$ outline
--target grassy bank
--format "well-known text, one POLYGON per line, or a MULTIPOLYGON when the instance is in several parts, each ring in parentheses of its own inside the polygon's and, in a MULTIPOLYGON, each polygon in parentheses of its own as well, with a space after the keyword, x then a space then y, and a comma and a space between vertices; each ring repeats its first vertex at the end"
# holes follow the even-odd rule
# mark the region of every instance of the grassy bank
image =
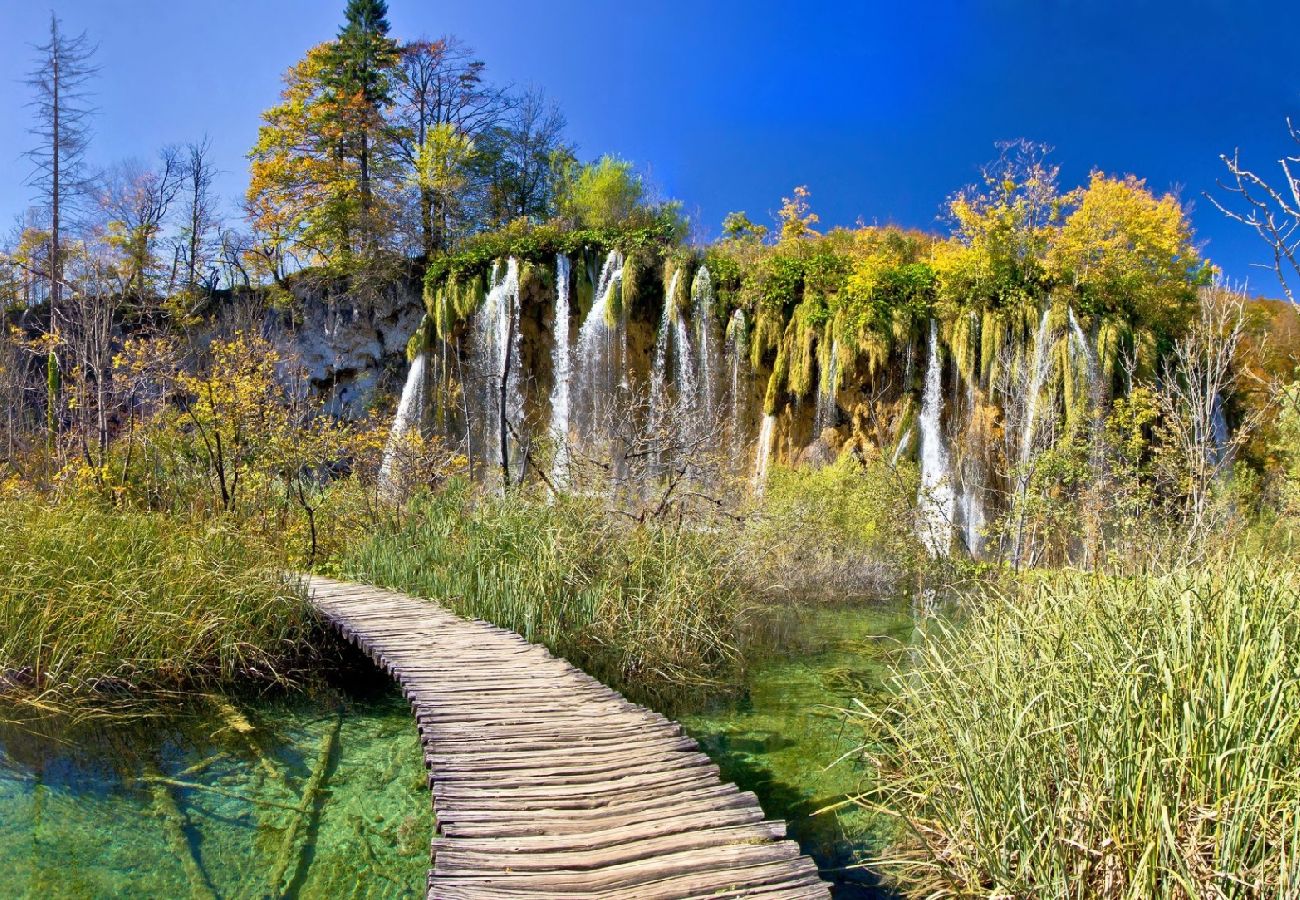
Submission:
POLYGON ((1062 574, 1010 596, 995 596, 973 605, 961 627, 943 627, 915 652, 910 670, 896 679, 897 697, 884 714, 863 713, 861 722, 885 788, 868 799, 900 814, 912 835, 891 861, 919 897, 1293 897, 1300 888, 1300 653, 1300 593, 1294 573, 1240 563, 1209 572, 1128 581, 1062 574))
POLYGON ((645 701, 668 707, 685 691, 697 698, 708 691, 726 690, 737 682, 748 610, 719 540, 709 534, 666 526, 618 522, 595 499, 563 498, 553 502, 516 494, 505 501, 480 496, 465 484, 414 501, 402 522, 382 528, 343 559, 339 568, 343 575, 442 600, 459 614, 491 621, 541 643, 615 687, 645 701))
POLYGON ((35 500, 0 500, 0 690, 8 701, 33 705, 91 710, 109 699, 143 694, 293 680, 306 650, 311 621, 302 590, 280 574, 272 556, 222 524, 191 525, 163 515, 109 510, 81 504, 49 506, 35 500))

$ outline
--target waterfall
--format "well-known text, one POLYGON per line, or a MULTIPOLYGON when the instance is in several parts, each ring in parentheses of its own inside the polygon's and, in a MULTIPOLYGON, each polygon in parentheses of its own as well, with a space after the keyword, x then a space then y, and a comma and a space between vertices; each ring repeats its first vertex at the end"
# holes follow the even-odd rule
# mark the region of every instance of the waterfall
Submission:
POLYGON ((729 321, 726 334, 727 352, 730 359, 730 429, 733 459, 740 460, 745 442, 746 406, 748 390, 748 359, 748 341, 744 311, 737 308, 729 321))
POLYGON ((1223 406, 1222 396, 1216 392, 1211 402, 1210 439, 1210 462, 1217 469, 1222 467, 1228 456, 1228 452, 1230 436, 1223 406))
POLYGON ((667 409, 668 387, 667 373, 669 348, 673 323, 673 300, 680 278, 680 271, 674 271, 666 293, 657 333, 651 371, 649 410, 650 421, 656 432, 663 425, 667 409))
POLYGON ((1046 369, 1051 360, 1046 348, 1050 337, 1050 306, 1044 309, 1036 334, 1030 372, 1030 381, 1026 398, 1026 410, 1021 439, 1020 462, 1022 467, 1028 464, 1032 451, 1041 389, 1046 376, 1046 369))
POLYGON ((914 429, 910 426, 902 435, 899 440, 891 457, 891 467, 896 467, 906 447, 910 444, 914 429))
POLYGON ((422 349, 412 360, 386 443, 378 475, 378 486, 381 495, 389 499, 395 499, 401 488, 397 467, 403 445, 412 431, 418 432, 423 422, 428 380, 429 351, 422 349))
POLYGON ((983 466, 978 459, 973 459, 968 462, 967 470, 963 481, 963 494, 962 501, 964 525, 964 536, 967 549, 971 556, 977 558, 981 555, 983 539, 982 531, 985 525, 985 517, 983 497, 983 466))
POLYGON ((576 409, 583 438, 592 439, 604 416, 611 410, 619 385, 626 383, 626 373, 622 372, 622 311, 616 317, 612 308, 615 292, 621 288, 623 257, 616 251, 611 251, 606 259, 597 282, 592 307, 580 328, 578 338, 577 383, 580 390, 576 409))
POLYGON ((701 266, 693 279, 691 292, 697 349, 696 375, 694 408, 703 427, 713 429, 716 424, 714 420, 719 365, 717 340, 714 331, 714 307, 716 297, 708 267, 701 266))
POLYGON ((837 406, 836 399, 838 376, 838 338, 833 338, 829 358, 820 373, 819 386, 816 401, 813 439, 818 440, 825 429, 834 427, 836 423, 837 406))
POLYGON ((696 360, 692 350, 691 338, 687 324, 678 310, 673 309, 673 328, 675 343, 675 359, 677 399, 678 407, 686 420, 693 423, 697 420, 695 414, 699 412, 699 398, 697 394, 696 360))
POLYGON ((570 260, 563 252, 556 255, 556 300, 554 316, 554 344, 552 358, 553 378, 554 382, 550 398, 551 410, 551 421, 550 432, 555 444, 555 453, 552 465, 552 482, 558 485, 567 481, 570 404, 570 385, 572 361, 570 329, 570 260))
POLYGON ((519 261, 512 257, 506 262, 505 273, 500 273, 500 264, 494 265, 492 286, 473 321, 473 332, 475 339, 475 373, 481 395, 481 426, 483 438, 482 446, 489 449, 484 458, 498 464, 502 462, 498 428, 503 415, 508 423, 517 426, 522 418, 523 406, 519 357, 520 338, 519 325, 519 261), (505 410, 501 408, 502 373, 508 370, 505 387, 505 410))
POLYGON ((939 355, 937 322, 930 320, 929 355, 919 422, 921 437, 921 480, 918 502, 920 512, 919 537, 932 557, 947 555, 951 541, 951 525, 954 509, 954 496, 950 478, 948 454, 944 445, 941 427, 943 399, 942 394, 942 363, 939 355))
POLYGON ((758 496, 762 495, 769 471, 776 418, 774 414, 765 414, 760 429, 756 451, 753 478, 754 491, 758 496))
POLYGON ((1087 340, 1076 318, 1072 308, 1068 309, 1068 320, 1071 331, 1072 344, 1084 358, 1089 388, 1090 390, 1097 384, 1097 363, 1087 340))

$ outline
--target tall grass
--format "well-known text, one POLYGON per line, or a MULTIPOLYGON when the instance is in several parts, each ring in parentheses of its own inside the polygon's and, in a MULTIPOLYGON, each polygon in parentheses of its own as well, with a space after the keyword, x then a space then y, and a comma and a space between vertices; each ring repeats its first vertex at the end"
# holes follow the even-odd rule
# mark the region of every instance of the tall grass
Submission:
POLYGON ((503 500, 478 496, 468 485, 461 483, 413 502, 404 521, 376 533, 341 560, 340 574, 440 600, 462 615, 486 620, 542 643, 608 683, 642 700, 670 706, 684 695, 726 689, 738 681, 746 608, 718 541, 708 534, 667 526, 617 522, 595 499, 561 498, 551 502, 518 494, 503 500))
POLYGON ((1243 564, 1158 578, 1118 581, 1061 574, 1013 596, 991 596, 960 626, 942 626, 916 650, 913 669, 896 677, 897 698, 884 714, 860 713, 884 787, 864 800, 900 814, 910 835, 893 859, 905 884, 924 896, 1167 898, 1300 896, 1300 592, 1295 574, 1264 565, 1243 564))
POLYGON ((222 525, 194 526, 169 517, 68 504, 52 507, 33 500, 0 500, 0 696, 35 706, 89 709, 109 696, 211 688, 253 681, 264 683, 289 680, 306 650, 312 620, 302 588, 279 573, 271 555, 222 525))

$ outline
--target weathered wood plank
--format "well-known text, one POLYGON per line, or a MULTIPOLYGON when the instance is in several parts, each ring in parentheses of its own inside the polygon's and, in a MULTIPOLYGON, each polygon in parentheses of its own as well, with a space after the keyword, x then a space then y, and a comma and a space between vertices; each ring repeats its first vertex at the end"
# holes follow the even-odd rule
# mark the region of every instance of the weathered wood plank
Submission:
POLYGON ((447 900, 540 897, 636 898, 640 900, 743 898, 782 900, 829 897, 829 890, 812 864, 785 835, 784 823, 766 820, 753 794, 720 781, 717 768, 675 722, 631 702, 593 678, 511 632, 481 621, 461 619, 436 604, 374 587, 312 577, 308 585, 316 610, 400 683, 417 719, 441 836, 433 840, 428 896, 447 900))

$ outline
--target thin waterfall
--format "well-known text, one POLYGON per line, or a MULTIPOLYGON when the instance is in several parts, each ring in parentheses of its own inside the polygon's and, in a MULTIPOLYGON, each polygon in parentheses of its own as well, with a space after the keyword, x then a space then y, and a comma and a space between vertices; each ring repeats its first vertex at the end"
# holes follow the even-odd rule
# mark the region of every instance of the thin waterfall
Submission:
POLYGON ((623 258, 617 251, 610 251, 597 281, 593 304, 579 331, 577 347, 578 358, 575 370, 579 394, 575 410, 583 438, 590 440, 611 408, 618 389, 626 380, 626 373, 622 372, 623 342, 622 314, 615 315, 611 307, 615 302, 615 292, 621 289, 623 258))
POLYGON ((394 500, 400 492, 401 486, 397 470, 403 444, 408 440, 408 435, 422 428, 427 397, 429 354, 428 349, 421 349, 410 364, 402 392, 389 433, 378 474, 378 486, 381 496, 394 500))
POLYGON ((503 274, 499 263, 494 265, 492 286, 473 321, 473 332, 475 339, 475 368, 481 399, 481 447, 490 448, 483 458, 498 464, 502 463, 499 430, 502 416, 509 426, 518 426, 522 418, 523 406, 519 360, 520 337, 519 326, 519 261, 512 257, 507 260, 503 274), (505 372, 505 408, 502 410, 502 378, 505 372))
POLYGON ((1047 347, 1050 336, 1050 305, 1044 309, 1036 335, 1031 363, 1030 380, 1026 397, 1026 413, 1021 437, 1020 462, 1022 467, 1028 464, 1032 451, 1041 390, 1050 358, 1047 347))
POLYGON ((820 373, 814 420, 814 440, 820 439, 824 430, 835 426, 837 411, 836 395, 837 391, 839 358, 838 337, 832 339, 830 353, 820 373))
POLYGON ((715 405, 718 387, 718 371, 719 363, 717 338, 715 334, 714 309, 716 297, 709 271, 706 266, 701 266, 693 279, 691 292, 697 351, 696 377, 694 387, 697 394, 694 404, 695 411, 705 428, 714 428, 715 405))
POLYGON ((727 352, 730 362, 730 431, 733 460, 740 460, 745 443, 746 403, 748 391, 748 340, 744 310, 736 309, 728 324, 726 335, 727 352))
POLYGON ((901 436, 895 448, 891 457, 891 467, 896 467, 898 464, 906 447, 910 444, 914 430, 910 425, 907 430, 901 436))
MULTIPOLYGON (((984 492, 986 476, 984 462, 981 456, 981 436, 978 421, 978 367, 972 364, 967 383, 965 441, 965 450, 961 472, 960 516, 965 546, 972 557, 977 558, 981 555, 983 540, 982 530, 985 526, 984 492)), ((973 310, 970 314, 971 333, 975 338, 975 346, 982 336, 979 316, 973 310)))
POLYGON ((1068 309, 1068 320, 1071 331, 1072 344, 1084 359, 1089 391, 1097 384, 1097 362, 1087 339, 1076 318, 1072 308, 1068 309))
POLYGON ((664 431, 668 424, 668 406, 669 396, 668 373, 669 353, 673 323, 674 298, 680 279, 680 270, 674 272, 666 293, 657 332, 650 377, 649 422, 657 466, 662 465, 662 447, 665 437, 664 431))
POLYGON ((690 331, 679 310, 674 309, 672 322, 675 344, 675 370, 677 397, 677 405, 685 420, 692 423, 696 421, 695 414, 699 412, 699 398, 697 394, 697 361, 693 352, 690 331))
POLYGON ((769 471, 776 418, 774 414, 765 414, 760 429, 756 450, 753 478, 753 486, 756 494, 761 496, 763 492, 769 471))
POLYGON ((947 555, 951 541, 951 526, 954 509, 954 494, 951 484, 948 455, 943 439, 941 424, 943 403, 942 390, 942 363, 939 352, 937 323, 933 318, 930 322, 929 355, 919 421, 921 440, 921 466, 918 505, 920 510, 919 537, 932 558, 947 555))
POLYGON ((551 410, 551 422, 550 431, 555 447, 552 469, 552 481, 558 485, 567 481, 570 408, 570 383, 572 371, 572 358, 570 328, 570 282, 571 266, 569 258, 563 252, 556 255, 556 300, 554 318, 554 344, 552 358, 553 378, 554 382, 550 398, 551 410))

